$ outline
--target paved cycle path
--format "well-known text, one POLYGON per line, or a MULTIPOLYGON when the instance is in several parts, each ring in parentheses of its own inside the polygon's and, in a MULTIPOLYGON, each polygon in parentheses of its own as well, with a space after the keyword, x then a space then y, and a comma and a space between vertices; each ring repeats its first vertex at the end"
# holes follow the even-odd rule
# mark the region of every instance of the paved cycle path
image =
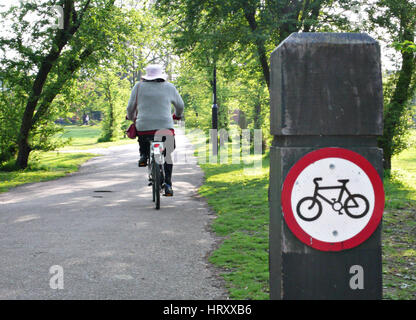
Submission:
POLYGON ((192 155, 192 147, 181 130, 177 130, 177 153, 186 151, 187 161, 174 166, 173 182, 175 196, 170 198, 161 197, 161 210, 156 211, 151 200, 151 188, 147 186, 147 168, 137 168, 138 145, 134 144, 114 147, 101 150, 104 155, 90 160, 82 166, 78 172, 57 180, 20 186, 0 195, 0 299, 227 299, 226 292, 214 269, 207 261, 207 256, 218 240, 209 232, 208 226, 214 217, 203 200, 197 197, 197 188, 202 184, 203 174, 192 155), (62 266, 64 289, 51 289, 50 279, 58 273, 50 274, 50 268, 55 265, 62 266))

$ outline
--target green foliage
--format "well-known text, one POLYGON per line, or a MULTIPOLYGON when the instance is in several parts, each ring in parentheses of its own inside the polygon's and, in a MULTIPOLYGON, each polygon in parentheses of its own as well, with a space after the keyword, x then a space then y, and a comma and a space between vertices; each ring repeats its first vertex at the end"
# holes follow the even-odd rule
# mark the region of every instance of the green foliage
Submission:
POLYGON ((84 114, 88 114, 90 118, 91 123, 93 112, 101 111, 100 101, 100 95, 97 89, 97 85, 93 79, 85 78, 87 79, 74 79, 68 83, 68 86, 53 100, 52 106, 56 106, 55 116, 62 118, 70 118, 74 117, 79 119, 81 125, 84 114))
POLYGON ((193 67, 192 63, 186 61, 186 56, 184 56, 179 72, 180 76, 176 79, 175 84, 184 101, 185 107, 184 114, 185 112, 186 126, 189 127, 198 128, 207 132, 211 125, 212 90, 208 77, 205 73, 193 67))
POLYGON ((385 169, 391 169, 391 163, 392 157, 405 149, 407 145, 406 140, 411 116, 410 111, 409 100, 414 97, 416 86, 416 47, 415 43, 416 39, 416 2, 407 0, 380 0, 369 3, 366 10, 369 18, 369 30, 380 33, 380 38, 390 40, 390 46, 395 49, 400 57, 401 65, 388 79, 385 84, 384 89, 385 100, 384 117, 384 130, 383 135, 379 140, 379 146, 383 148, 385 159, 385 169))
POLYGON ((409 52, 411 53, 416 52, 416 46, 414 42, 407 40, 403 41, 405 42, 398 42, 396 41, 392 43, 393 48, 398 51, 402 52, 409 52))
MULTIPOLYGON (((384 105, 384 113, 385 117, 384 122, 384 134, 379 139, 379 145, 383 150, 385 159, 390 159, 404 150, 408 148, 409 129, 412 127, 412 114, 411 109, 407 104, 401 105, 397 102, 391 102, 384 105)), ((386 169, 391 169, 391 165, 390 167, 386 167, 386 169)))
MULTIPOLYGON (((245 56, 250 56, 257 62, 257 68, 263 73, 264 81, 269 86, 268 65, 268 54, 282 41, 293 32, 304 31, 302 32, 315 31, 321 25, 323 20, 329 17, 334 21, 336 14, 329 14, 323 8, 329 8, 334 4, 333 0, 304 1, 295 3, 289 0, 273 0, 269 1, 241 0, 224 1, 218 0, 157 0, 155 6, 161 15, 170 16, 176 23, 174 30, 174 45, 180 55, 188 51, 191 58, 199 67, 211 68, 215 61, 222 59, 228 62, 235 60, 235 55, 241 53, 245 56)), ((341 2, 344 6, 355 1, 341 0, 337 2, 341 2)))
POLYGON ((102 133, 97 142, 105 142, 117 140, 119 139, 122 133, 122 124, 124 124, 125 109, 126 101, 128 101, 130 94, 130 82, 126 79, 121 80, 114 72, 108 69, 100 73, 96 80, 98 93, 101 98, 100 102, 101 106, 104 111, 104 122, 102 125, 102 133))
MULTIPOLYGON (((268 58, 271 51, 292 32, 320 30, 329 20, 336 21, 340 15, 329 11, 335 1, 322 0, 298 2, 295 4, 291 1, 260 1, 234 0, 230 1, 172 0, 160 0, 155 2, 155 7, 161 16, 170 17, 172 22, 168 32, 173 38, 173 44, 176 51, 187 63, 181 66, 177 81, 185 97, 187 109, 186 114, 186 123, 188 127, 197 127, 206 130, 211 127, 212 85, 212 76, 214 65, 217 69, 217 86, 220 127, 227 128, 237 120, 240 128, 263 129, 264 146, 272 141, 269 132, 269 69, 268 58)), ((336 1, 344 9, 357 1, 347 0, 336 1)))
POLYGON ((5 162, 13 158, 17 150, 17 142, 18 131, 20 124, 19 120, 23 112, 24 108, 23 104, 27 96, 23 91, 11 91, 8 86, 8 82, 3 81, 2 86, 0 89, 0 167, 5 162))

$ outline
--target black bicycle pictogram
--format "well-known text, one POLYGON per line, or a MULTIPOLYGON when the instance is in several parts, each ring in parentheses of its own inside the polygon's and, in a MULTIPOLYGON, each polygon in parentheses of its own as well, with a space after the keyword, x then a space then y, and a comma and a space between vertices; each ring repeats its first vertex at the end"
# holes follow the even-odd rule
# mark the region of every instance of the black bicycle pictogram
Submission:
POLYGON ((296 212, 300 218, 306 221, 313 221, 319 218, 322 213, 322 202, 317 198, 320 198, 331 205, 334 211, 338 212, 339 215, 344 214, 340 211, 344 210, 349 217, 356 219, 364 217, 369 212, 369 202, 366 197, 360 194, 352 194, 345 185, 350 181, 347 179, 341 179, 337 181, 342 184, 337 186, 319 186, 318 181, 322 180, 321 176, 313 179, 315 186, 315 188, 313 196, 308 196, 301 199, 296 206, 296 212), (333 189, 340 189, 338 198, 328 199, 319 192, 321 190, 330 190, 333 189), (344 202, 341 201, 345 192, 347 196, 344 202))

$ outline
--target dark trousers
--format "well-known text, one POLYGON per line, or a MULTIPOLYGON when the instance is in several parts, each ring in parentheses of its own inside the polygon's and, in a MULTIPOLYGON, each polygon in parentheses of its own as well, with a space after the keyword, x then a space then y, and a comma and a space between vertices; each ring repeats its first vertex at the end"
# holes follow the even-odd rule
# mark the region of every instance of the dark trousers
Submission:
POLYGON ((164 156, 165 158, 164 169, 165 179, 165 183, 172 186, 172 179, 173 166, 172 153, 176 147, 176 143, 174 137, 175 136, 165 136, 143 135, 139 135, 138 138, 140 153, 141 156, 146 156, 148 159, 150 155, 150 141, 160 141, 164 142, 165 146, 164 156))

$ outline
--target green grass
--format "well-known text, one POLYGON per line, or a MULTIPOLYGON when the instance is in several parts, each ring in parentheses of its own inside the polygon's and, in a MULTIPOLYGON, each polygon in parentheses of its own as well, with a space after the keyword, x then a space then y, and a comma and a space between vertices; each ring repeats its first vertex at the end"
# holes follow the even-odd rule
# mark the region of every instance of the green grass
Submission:
MULTIPOLYGON (((253 171, 245 171, 243 164, 200 164, 205 174, 205 183, 199 190, 200 194, 206 198, 209 205, 218 215, 212 225, 213 231, 224 239, 220 247, 210 256, 209 261, 222 269, 222 275, 226 281, 226 284, 232 299, 268 299, 268 280, 269 276, 268 265, 268 226, 269 216, 267 195, 268 183, 268 160, 263 158, 263 167, 257 175, 249 174, 253 171)), ((189 135, 196 145, 205 143, 204 139, 198 140, 195 136, 189 135)), ((245 160, 254 160, 253 155, 245 160)), ((200 163, 203 158, 198 155, 198 159, 200 163)))
POLYGON ((404 151, 392 159, 392 165, 393 169, 390 175, 386 175, 384 182, 386 197, 386 206, 383 218, 383 232, 382 236, 383 254, 383 293, 385 299, 416 300, 416 130, 413 130, 410 148, 404 151))
MULTIPOLYGON (((262 169, 258 176, 245 175, 243 164, 200 164, 205 174, 205 182, 199 192, 218 215, 212 225, 214 232, 223 238, 222 244, 214 251, 209 259, 211 263, 221 268, 231 299, 269 299, 268 236, 269 210, 268 205, 268 180, 269 164, 268 159, 264 157, 262 169)), ((416 150, 416 144, 393 159, 394 170, 391 175, 385 177, 384 182, 386 197, 386 207, 383 219, 383 291, 384 299, 416 299, 416 150)), ((416 131, 412 136, 416 141, 416 131)), ((194 143, 202 142, 194 140, 194 143)))
POLYGON ((70 139, 70 144, 65 146, 58 150, 83 150, 95 148, 106 148, 117 145, 129 144, 133 143, 137 143, 136 140, 127 138, 121 138, 120 140, 107 142, 102 142, 98 143, 97 141, 100 136, 101 132, 101 128, 99 125, 89 126, 83 126, 72 125, 68 126, 64 126, 64 130, 63 134, 59 134, 60 137, 64 139, 70 139))
POLYGON ((30 157, 36 157, 36 160, 31 160, 28 167, 24 170, 14 171, 0 171, 0 192, 5 192, 14 187, 24 184, 45 181, 51 180, 62 177, 70 173, 77 171, 80 165, 89 159, 97 155, 86 153, 80 153, 74 154, 68 153, 46 152, 34 154, 30 157))
POLYGON ((207 198, 208 204, 219 214, 212 226, 213 230, 219 235, 225 238, 220 248, 215 251, 210 258, 210 262, 224 269, 223 277, 227 280, 230 297, 234 299, 267 299, 268 295, 268 209, 267 202, 268 174, 267 163, 260 175, 245 175, 243 165, 227 165, 203 164, 202 167, 205 173, 206 180, 204 185, 199 189, 200 194, 207 198))

